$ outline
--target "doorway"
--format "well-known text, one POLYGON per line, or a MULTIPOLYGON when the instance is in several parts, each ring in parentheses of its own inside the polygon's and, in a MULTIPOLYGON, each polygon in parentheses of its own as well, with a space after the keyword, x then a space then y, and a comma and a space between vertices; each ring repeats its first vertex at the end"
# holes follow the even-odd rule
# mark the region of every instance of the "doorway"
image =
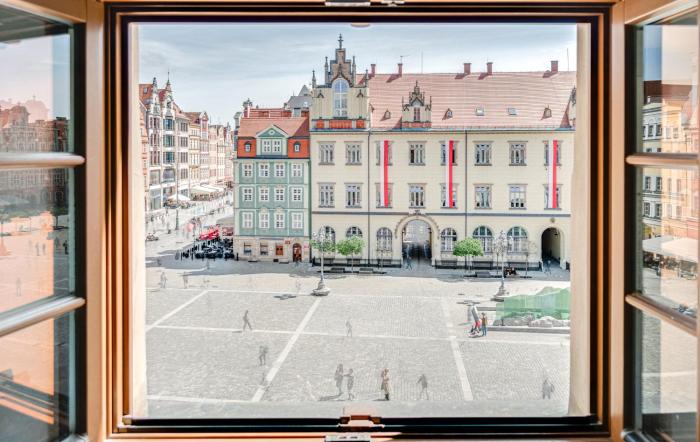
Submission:
POLYGON ((405 259, 409 257, 418 264, 427 261, 427 263, 431 263, 432 230, 427 222, 415 219, 408 222, 404 228, 402 234, 402 257, 405 259))
POLYGON ((302 258, 301 251, 301 245, 298 243, 294 243, 292 247, 293 257, 293 262, 301 262, 302 258))
POLYGON ((543 232, 541 238, 541 258, 543 263, 545 263, 549 260, 553 264, 559 265, 561 260, 561 233, 556 227, 550 227, 543 232))

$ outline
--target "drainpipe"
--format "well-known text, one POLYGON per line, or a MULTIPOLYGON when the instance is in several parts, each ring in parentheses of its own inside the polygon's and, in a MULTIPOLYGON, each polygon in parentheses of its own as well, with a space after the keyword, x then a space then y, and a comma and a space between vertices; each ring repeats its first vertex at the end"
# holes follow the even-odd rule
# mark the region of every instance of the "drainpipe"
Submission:
POLYGON ((370 152, 370 136, 372 130, 368 129, 367 136, 367 154, 366 158, 367 168, 367 201, 367 224, 368 228, 367 239, 367 252, 368 266, 370 265, 371 255, 371 241, 372 237, 371 218, 370 212, 371 210, 371 198, 370 200, 371 194, 370 169, 370 163, 371 159, 370 152))

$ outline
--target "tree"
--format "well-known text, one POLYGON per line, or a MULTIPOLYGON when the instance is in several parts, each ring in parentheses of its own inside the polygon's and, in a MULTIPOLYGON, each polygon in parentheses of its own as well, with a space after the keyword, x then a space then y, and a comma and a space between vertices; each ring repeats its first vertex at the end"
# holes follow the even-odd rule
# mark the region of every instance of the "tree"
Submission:
MULTIPOLYGON (((336 247, 337 252, 346 257, 351 256, 360 255, 364 246, 364 240, 358 236, 352 236, 352 237, 339 241, 336 247)), ((354 261, 351 261, 351 272, 355 273, 354 272, 354 261)))
MULTIPOLYGON (((322 255, 325 253, 332 253, 336 251, 336 245, 334 241, 330 238, 323 239, 325 240, 312 239, 311 244, 312 248, 319 251, 322 255)), ((321 261, 322 265, 323 265, 323 260, 321 261)))
POLYGON ((454 256, 463 257, 465 258, 465 273, 467 269, 467 261, 469 257, 478 256, 483 256, 483 252, 480 241, 474 238, 467 238, 460 241, 455 244, 452 252, 454 256))

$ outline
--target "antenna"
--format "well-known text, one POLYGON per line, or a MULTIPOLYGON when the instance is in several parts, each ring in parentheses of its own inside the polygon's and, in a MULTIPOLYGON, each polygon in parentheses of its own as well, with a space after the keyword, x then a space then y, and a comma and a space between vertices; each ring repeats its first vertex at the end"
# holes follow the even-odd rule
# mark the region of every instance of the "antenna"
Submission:
POLYGON ((412 54, 406 54, 404 55, 399 55, 400 59, 400 63, 403 63, 403 59, 406 57, 408 57, 412 54))

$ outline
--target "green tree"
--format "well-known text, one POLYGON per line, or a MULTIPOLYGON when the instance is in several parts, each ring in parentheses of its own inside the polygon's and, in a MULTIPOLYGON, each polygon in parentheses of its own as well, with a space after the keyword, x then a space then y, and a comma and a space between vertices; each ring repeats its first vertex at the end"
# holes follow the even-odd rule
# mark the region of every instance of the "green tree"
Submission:
MULTIPOLYGON (((346 257, 351 256, 360 255, 364 246, 364 240, 358 236, 352 236, 352 237, 339 241, 336 247, 337 252, 346 257)), ((354 272, 354 261, 351 261, 351 272, 355 273, 354 272)))
POLYGON ((330 238, 326 238, 326 239, 322 241, 317 239, 311 239, 311 245, 312 249, 318 250, 322 254, 328 253, 332 253, 336 251, 336 245, 334 241, 330 238))
POLYGON ((483 256, 483 252, 480 241, 474 238, 467 238, 460 241, 455 244, 452 252, 454 256, 463 257, 465 258, 465 272, 467 269, 467 264, 468 258, 476 256, 483 256))

